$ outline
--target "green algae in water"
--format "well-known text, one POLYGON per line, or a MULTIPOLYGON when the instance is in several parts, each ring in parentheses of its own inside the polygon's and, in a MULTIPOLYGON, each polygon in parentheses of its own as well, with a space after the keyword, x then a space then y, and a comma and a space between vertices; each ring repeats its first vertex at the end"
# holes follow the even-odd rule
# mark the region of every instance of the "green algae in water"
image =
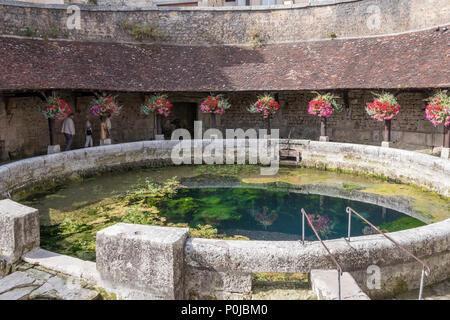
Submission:
MULTIPOLYGON (((341 238, 347 236, 348 215, 345 209, 350 206, 375 225, 382 225, 389 231, 395 231, 423 225, 424 223, 414 218, 406 216, 397 211, 366 203, 339 198, 324 196, 283 191, 248 188, 201 188, 183 189, 179 191, 172 201, 178 202, 182 199, 189 199, 189 203, 195 203, 191 210, 183 211, 182 219, 192 227, 201 224, 210 224, 219 230, 218 232, 230 235, 239 234, 255 240, 299 240, 301 236, 301 218, 300 209, 304 208, 308 214, 314 214, 317 221, 313 223, 323 238, 328 239, 341 238)), ((372 233, 369 227, 360 219, 353 217, 352 222, 352 236, 359 236, 372 233)), ((307 228, 305 233, 308 240, 316 240, 311 228, 307 228)), ((168 217, 165 208, 161 208, 161 215, 168 217)), ((174 222, 181 222, 178 217, 174 222)))
POLYGON ((401 217, 396 220, 389 222, 382 223, 379 227, 382 230, 386 230, 389 232, 401 231, 401 230, 414 228, 426 225, 425 223, 417 219, 415 219, 411 217, 401 217))

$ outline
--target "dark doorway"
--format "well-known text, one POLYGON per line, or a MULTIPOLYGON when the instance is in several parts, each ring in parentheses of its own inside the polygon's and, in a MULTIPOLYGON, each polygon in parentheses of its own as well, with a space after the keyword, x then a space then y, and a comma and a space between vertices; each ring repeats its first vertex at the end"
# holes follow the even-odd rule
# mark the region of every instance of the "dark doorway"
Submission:
POLYGON ((172 111, 170 115, 166 118, 163 124, 163 132, 166 138, 170 139, 172 133, 174 129, 182 128, 186 129, 190 132, 192 139, 194 136, 194 123, 197 119, 197 103, 187 102, 174 102, 172 111))

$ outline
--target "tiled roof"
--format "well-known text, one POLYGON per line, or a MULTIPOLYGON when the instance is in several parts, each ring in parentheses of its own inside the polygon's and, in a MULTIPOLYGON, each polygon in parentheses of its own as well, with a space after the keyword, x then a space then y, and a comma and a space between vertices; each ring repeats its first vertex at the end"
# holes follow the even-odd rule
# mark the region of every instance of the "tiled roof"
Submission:
POLYGON ((267 45, 259 49, 231 46, 196 46, 142 45, 99 42, 51 41, 0 37, 0 90, 31 89, 82 89, 124 91, 220 91, 308 90, 370 88, 422 88, 450 86, 450 32, 437 31, 433 29, 424 31, 389 36, 352 39, 340 39, 272 45, 267 45))

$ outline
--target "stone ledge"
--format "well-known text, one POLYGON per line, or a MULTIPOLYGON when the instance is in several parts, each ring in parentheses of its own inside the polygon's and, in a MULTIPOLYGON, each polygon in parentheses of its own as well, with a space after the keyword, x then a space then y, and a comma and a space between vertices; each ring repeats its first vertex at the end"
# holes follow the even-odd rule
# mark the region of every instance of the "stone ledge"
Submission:
POLYGON ((22 257, 23 261, 34 265, 38 265, 48 269, 63 273, 72 276, 90 281, 96 283, 100 283, 100 277, 96 269, 96 265, 94 262, 86 261, 72 257, 52 252, 40 248, 29 252, 22 257))
POLYGON ((302 9, 313 7, 331 6, 348 3, 364 1, 362 0, 317 0, 313 3, 303 4, 277 5, 266 5, 244 6, 234 6, 212 7, 175 7, 131 6, 109 5, 97 5, 95 6, 83 4, 48 4, 30 3, 19 1, 10 1, 0 0, 0 5, 6 5, 29 8, 42 8, 66 10, 70 5, 76 5, 86 11, 219 11, 258 11, 279 10, 302 9))
MULTIPOLYGON (((311 285, 313 290, 317 295, 320 300, 339 300, 338 278, 338 274, 337 270, 311 270, 310 279, 311 285)), ((348 272, 344 272, 341 276, 340 283, 341 281, 341 300, 371 300, 361 289, 353 278, 348 272)))

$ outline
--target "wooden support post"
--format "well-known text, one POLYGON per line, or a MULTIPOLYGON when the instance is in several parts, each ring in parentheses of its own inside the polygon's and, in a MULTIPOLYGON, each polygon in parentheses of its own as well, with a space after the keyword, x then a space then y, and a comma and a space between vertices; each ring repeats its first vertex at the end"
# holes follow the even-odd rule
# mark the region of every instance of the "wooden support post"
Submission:
POLYGON ((444 126, 444 142, 443 147, 446 148, 450 148, 450 128, 444 126))
POLYGON ((157 115, 159 114, 155 115, 156 119, 156 129, 157 135, 162 135, 162 119, 161 115, 157 115))
POLYGON ((210 128, 216 128, 216 114, 214 113, 210 113, 211 116, 210 121, 210 128))
POLYGON ((55 140, 54 136, 55 132, 55 120, 53 119, 48 119, 49 132, 50 144, 51 146, 55 145, 55 140))

